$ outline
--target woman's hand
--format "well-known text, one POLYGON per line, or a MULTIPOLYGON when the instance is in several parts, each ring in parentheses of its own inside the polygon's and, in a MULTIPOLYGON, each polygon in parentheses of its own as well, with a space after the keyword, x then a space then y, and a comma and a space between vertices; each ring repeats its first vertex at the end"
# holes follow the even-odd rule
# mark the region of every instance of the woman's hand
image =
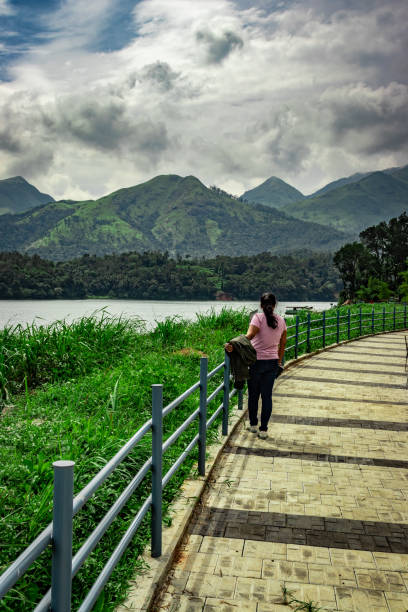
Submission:
POLYGON ((231 352, 233 351, 233 345, 230 343, 225 343, 224 347, 226 351, 230 353, 231 352))

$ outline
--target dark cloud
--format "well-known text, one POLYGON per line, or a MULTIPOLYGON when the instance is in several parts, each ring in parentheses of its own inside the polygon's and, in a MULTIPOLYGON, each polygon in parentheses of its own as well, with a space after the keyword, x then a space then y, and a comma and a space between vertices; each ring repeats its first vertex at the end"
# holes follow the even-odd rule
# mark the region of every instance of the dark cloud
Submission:
POLYGON ((386 88, 380 88, 375 90, 361 84, 355 86, 337 90, 326 97, 330 118, 329 127, 332 131, 333 140, 354 145, 356 150, 368 154, 373 154, 383 151, 398 153, 408 147, 408 88, 402 84, 392 83, 386 88))
POLYGON ((179 73, 175 72, 171 68, 167 63, 158 61, 156 63, 150 64, 146 66, 143 72, 143 77, 157 86, 161 91, 167 91, 173 88, 175 82, 179 75, 179 73))
POLYGON ((124 116, 124 105, 116 102, 100 102, 94 99, 80 102, 76 99, 66 99, 59 108, 60 116, 53 119, 49 116, 44 120, 49 123, 53 121, 56 129, 85 143, 105 150, 115 150, 121 142, 129 133, 131 127, 124 116))
POLYGON ((52 129, 56 136, 65 139, 74 139, 93 148, 105 151, 139 151, 148 154, 157 155, 169 146, 167 131, 165 124, 161 121, 156 121, 146 118, 133 117, 126 106, 122 101, 107 100, 102 103, 94 98, 90 101, 78 101, 78 99, 66 99, 58 107, 54 115, 51 108, 45 115, 43 120, 48 130, 52 129))
POLYGON ((22 147, 20 141, 16 137, 15 131, 9 127, 5 127, 4 129, 0 130, 0 149, 14 154, 22 152, 22 147))
POLYGON ((20 175, 26 177, 33 177, 46 175, 52 166, 54 157, 54 150, 47 144, 43 144, 39 143, 37 147, 28 149, 18 158, 14 159, 12 163, 7 168, 7 175, 9 176, 20 175))
POLYGON ((207 59, 208 63, 221 63, 233 50, 243 47, 244 43, 242 39, 232 31, 226 31, 221 36, 217 36, 208 31, 198 31, 196 35, 196 40, 200 43, 205 44, 207 52, 207 59))

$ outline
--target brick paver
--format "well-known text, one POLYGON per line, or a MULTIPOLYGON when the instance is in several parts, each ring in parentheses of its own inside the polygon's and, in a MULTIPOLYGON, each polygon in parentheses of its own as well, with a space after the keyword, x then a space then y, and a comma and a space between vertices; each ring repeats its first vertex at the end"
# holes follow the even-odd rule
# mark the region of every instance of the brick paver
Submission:
POLYGON ((294 609, 284 604, 282 586, 300 601, 312 600, 327 611, 383 612, 407 612, 408 604, 408 392, 406 385, 404 331, 359 340, 319 354, 287 370, 276 384, 268 439, 262 440, 246 431, 243 423, 233 436, 218 463, 199 512, 189 526, 189 534, 178 556, 156 609, 174 611, 235 611, 268 612, 294 609))

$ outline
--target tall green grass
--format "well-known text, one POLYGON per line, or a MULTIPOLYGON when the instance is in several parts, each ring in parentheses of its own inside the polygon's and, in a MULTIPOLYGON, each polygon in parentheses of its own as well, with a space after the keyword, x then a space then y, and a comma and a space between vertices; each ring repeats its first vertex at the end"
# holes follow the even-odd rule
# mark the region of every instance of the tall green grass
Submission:
MULTIPOLYGON (((102 315, 67 324, 62 322, 46 327, 6 328, 0 335, 2 385, 4 390, 0 421, 0 506, 3 510, 0 520, 0 573, 8 566, 51 520, 52 506, 52 462, 58 459, 71 459, 75 461, 74 489, 77 494, 151 415, 151 384, 163 383, 165 405, 198 380, 200 355, 208 355, 210 369, 222 362, 225 342, 248 327, 247 312, 222 311, 219 316, 211 312, 193 324, 175 317, 158 324, 149 334, 141 328, 140 324, 102 315)), ((151 438, 148 434, 74 519, 74 554, 146 460, 151 454, 151 438)), ((73 581, 73 609, 77 608, 99 573, 150 491, 150 481, 147 477, 73 581)), ((0 604, 0 610, 31 610, 49 586, 50 555, 48 550, 0 604)), ((127 582, 135 571, 135 560, 149 539, 149 520, 145 520, 94 609, 111 611, 124 595, 127 582)), ((169 483, 164 492, 164 522, 172 521, 167 509, 198 456, 194 452, 169 483)), ((168 437, 198 405, 197 392, 164 419, 164 438, 168 437)), ((197 432, 198 423, 194 423, 165 454, 163 472, 167 471, 197 432)), ((209 393, 222 381, 222 372, 209 382, 209 393)), ((219 395, 209 408, 209 415, 222 401, 219 395)), ((210 440, 217 434, 214 426, 210 432, 210 440)))
POLYGON ((26 387, 32 389, 45 382, 55 382, 87 374, 96 368, 111 366, 131 349, 133 343, 143 329, 143 322, 137 319, 127 320, 120 317, 114 318, 102 311, 91 316, 82 318, 70 324, 64 321, 58 321, 48 326, 26 325, 8 326, 0 330, 0 345, 1 349, 0 368, 0 389, 3 397, 21 390, 26 387))

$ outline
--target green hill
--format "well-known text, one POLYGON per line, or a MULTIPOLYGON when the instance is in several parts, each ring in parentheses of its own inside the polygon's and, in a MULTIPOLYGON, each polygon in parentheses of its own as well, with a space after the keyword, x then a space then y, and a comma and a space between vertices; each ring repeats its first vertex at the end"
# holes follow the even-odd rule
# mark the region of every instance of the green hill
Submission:
POLYGON ((274 176, 273 176, 257 187, 247 191, 241 196, 246 200, 253 203, 258 203, 273 207, 280 209, 286 208, 287 204, 304 199, 305 197, 302 193, 282 180, 274 176))
POLYGON ((43 204, 50 202, 55 200, 50 195, 42 193, 20 176, 16 176, 11 178, 0 180, 0 215, 5 214, 16 214, 21 213, 43 204))
POLYGON ((408 184, 408 165, 405 166, 400 168, 396 168, 389 171, 392 177, 397 179, 407 184, 408 184))
POLYGON ((320 189, 313 193, 306 197, 308 198, 313 198, 334 190, 345 185, 357 182, 371 174, 371 172, 366 173, 356 173, 348 177, 344 177, 329 183, 320 189))
POLYGON ((374 172, 355 182, 349 183, 315 197, 310 197, 302 201, 290 204, 285 209, 286 213, 303 220, 329 225, 341 231, 350 233, 357 234, 365 228, 400 215, 404 210, 408 210, 408 185, 407 168, 401 168, 390 174, 386 172, 374 172))
POLYGON ((76 202, 53 202, 19 215, 2 215, 0 222, 0 243, 3 251, 17 251, 40 255, 55 260, 67 260, 87 253, 98 255, 131 251, 166 251, 172 254, 202 256, 255 254, 266 251, 273 253, 285 253, 306 249, 332 251, 351 238, 335 229, 321 226, 289 217, 281 211, 240 201, 219 190, 209 189, 193 176, 162 175, 137 186, 120 190, 94 201, 76 202))

